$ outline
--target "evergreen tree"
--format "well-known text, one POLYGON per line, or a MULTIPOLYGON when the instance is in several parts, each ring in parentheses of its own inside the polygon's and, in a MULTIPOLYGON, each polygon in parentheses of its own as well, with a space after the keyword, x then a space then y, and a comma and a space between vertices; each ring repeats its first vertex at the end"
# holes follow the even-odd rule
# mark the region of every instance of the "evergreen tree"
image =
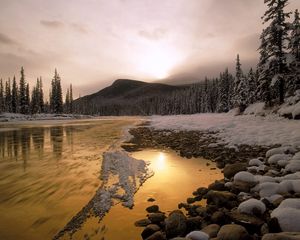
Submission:
POLYGON ((50 95, 50 103, 51 111, 54 113, 62 113, 63 111, 63 104, 62 95, 61 80, 59 75, 56 69, 55 68, 55 73, 53 78, 52 81, 52 87, 50 95))
POLYGON ((31 101, 30 110, 31 114, 35 114, 38 113, 39 109, 38 98, 39 100, 38 92, 38 88, 35 86, 32 91, 31 97, 31 101))
POLYGON ((241 112, 245 109, 247 105, 248 91, 248 86, 246 77, 243 74, 241 66, 242 66, 239 55, 237 55, 236 64, 236 73, 234 85, 234 107, 238 107, 241 112))
POLYGON ((70 109, 70 96, 69 89, 67 89, 67 91, 65 101, 65 113, 69 113, 70 109))
POLYGON ((70 88, 69 97, 70 105, 69 112, 72 113, 73 113, 73 95, 72 84, 70 84, 70 88))
POLYGON ((289 18, 291 12, 285 12, 284 10, 288 3, 288 0, 264 0, 268 8, 263 17, 263 23, 270 23, 264 32, 264 37, 267 43, 266 50, 268 63, 269 73, 272 79, 271 86, 273 90, 276 95, 273 97, 278 98, 280 104, 284 102, 285 84, 284 75, 287 71, 286 56, 287 44, 289 28, 289 24, 286 22, 286 18, 289 18))
POLYGON ((0 79, 0 114, 2 111, 3 113, 5 109, 4 108, 5 104, 4 106, 4 92, 3 85, 3 81, 4 80, 0 79))
POLYGON ((44 99, 43 86, 42 79, 41 76, 38 82, 38 97, 39 113, 45 112, 44 111, 44 99))
POLYGON ((25 94, 26 92, 25 97, 25 114, 29 114, 30 110, 30 90, 28 82, 26 85, 25 94))
POLYGON ((257 82, 255 74, 252 68, 250 68, 247 78, 247 87, 248 91, 247 96, 247 104, 251 104, 255 102, 256 100, 256 96, 257 82))
POLYGON ((18 111, 18 89, 15 76, 14 76, 13 80, 12 89, 12 111, 13 113, 17 113, 18 111))
POLYGON ((299 13, 298 9, 296 9, 294 15, 294 20, 292 24, 292 29, 289 44, 289 53, 290 53, 288 62, 290 65, 291 70, 289 75, 287 87, 287 96, 290 96, 295 94, 296 90, 300 89, 300 20, 299 13))
POLYGON ((27 105, 26 90, 26 85, 25 78, 24 69, 22 66, 21 71, 21 75, 19 89, 19 103, 20 113, 25 114, 26 114, 27 108, 26 103, 27 105))
POLYGON ((219 97, 218 108, 217 107, 218 112, 228 112, 230 109, 231 104, 230 101, 231 101, 230 96, 230 85, 232 85, 232 76, 229 72, 227 68, 225 71, 225 72, 220 74, 219 89, 219 94, 218 92, 219 97))
POLYGON ((5 109, 7 112, 11 112, 12 110, 12 102, 11 87, 11 83, 9 78, 7 82, 6 80, 5 93, 5 109))

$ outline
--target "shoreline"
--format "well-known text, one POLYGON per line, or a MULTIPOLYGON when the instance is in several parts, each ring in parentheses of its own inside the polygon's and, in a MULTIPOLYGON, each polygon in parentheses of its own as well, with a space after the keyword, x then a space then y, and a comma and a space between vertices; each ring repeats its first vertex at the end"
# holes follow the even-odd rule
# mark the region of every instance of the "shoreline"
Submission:
MULTIPOLYGON (((283 236, 291 240, 290 236, 300 238, 300 234, 279 233, 288 231, 283 223, 284 216, 277 214, 280 203, 288 201, 300 201, 300 192, 287 190, 282 193, 274 191, 270 194, 263 194, 270 184, 280 184, 285 181, 288 175, 296 171, 284 171, 284 165, 273 164, 272 159, 280 154, 282 158, 289 156, 288 162, 299 155, 299 150, 291 146, 283 147, 279 145, 265 146, 258 146, 242 145, 230 148, 220 144, 215 144, 218 140, 214 133, 205 131, 192 131, 158 130, 151 128, 148 123, 129 130, 133 138, 121 146, 127 151, 132 152, 147 148, 169 148, 176 151, 180 156, 188 158, 195 157, 203 157, 217 163, 218 168, 223 169, 224 179, 213 183, 207 188, 199 186, 184 203, 178 203, 178 208, 167 215, 159 211, 159 206, 153 205, 155 207, 147 209, 148 215, 134 224, 140 227, 144 227, 142 238, 148 240, 156 239, 160 240, 171 239, 199 239, 270 239, 269 237, 283 236), (189 234, 199 235, 206 234, 204 238, 183 238, 189 234), (205 198, 208 204, 204 207, 196 203, 205 198), (186 215, 179 209, 183 208, 187 211, 186 215)), ((294 230, 300 231, 297 227, 287 229, 294 230)))

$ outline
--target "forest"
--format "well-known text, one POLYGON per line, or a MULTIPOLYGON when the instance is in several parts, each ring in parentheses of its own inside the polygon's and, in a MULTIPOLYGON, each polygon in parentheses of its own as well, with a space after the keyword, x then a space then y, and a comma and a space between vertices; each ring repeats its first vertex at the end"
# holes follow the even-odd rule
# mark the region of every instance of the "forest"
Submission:
POLYGON ((239 55, 237 55, 235 73, 230 73, 227 67, 217 78, 211 79, 207 78, 201 82, 189 85, 166 94, 147 95, 125 101, 112 100, 104 98, 93 101, 89 101, 79 98, 73 102, 72 84, 66 93, 65 100, 63 101, 60 77, 56 70, 51 85, 49 101, 45 101, 42 85, 42 79, 38 78, 36 84, 30 93, 30 86, 25 80, 24 70, 22 67, 19 85, 13 77, 12 85, 10 79, 4 83, 1 79, 0 86, 0 112, 9 112, 27 114, 44 113, 71 113, 101 115, 149 115, 158 114, 162 115, 175 114, 186 114, 216 112, 227 112, 233 108, 239 108, 241 113, 249 105, 256 102, 265 102, 267 108, 281 104, 289 97, 298 95, 300 87, 300 22, 299 11, 286 12, 287 1, 280 1, 277 6, 270 0, 267 10, 262 18, 265 27, 260 36, 261 43, 258 50, 260 57, 256 68, 252 68, 246 73, 242 68, 242 62, 239 55))

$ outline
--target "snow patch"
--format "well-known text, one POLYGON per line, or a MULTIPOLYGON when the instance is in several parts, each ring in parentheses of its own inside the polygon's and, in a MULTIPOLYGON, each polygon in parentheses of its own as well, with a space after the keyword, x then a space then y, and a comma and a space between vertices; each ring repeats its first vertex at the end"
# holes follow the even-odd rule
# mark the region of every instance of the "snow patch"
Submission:
POLYGON ((241 203, 238 207, 238 211, 242 213, 250 214, 254 214, 254 211, 259 211, 261 215, 262 214, 266 211, 266 207, 264 203, 262 201, 255 199, 252 198, 252 199, 247 200, 241 203))

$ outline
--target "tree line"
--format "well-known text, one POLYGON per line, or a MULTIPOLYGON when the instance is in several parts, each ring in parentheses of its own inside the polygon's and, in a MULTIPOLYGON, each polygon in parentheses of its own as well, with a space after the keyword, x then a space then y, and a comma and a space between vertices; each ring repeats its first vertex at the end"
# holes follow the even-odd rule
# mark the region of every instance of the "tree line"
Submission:
POLYGON ((249 105, 258 101, 265 102, 267 107, 283 103, 285 98, 293 96, 300 91, 300 19, 298 10, 294 11, 292 22, 286 21, 291 18, 292 12, 286 12, 285 9, 288 4, 288 0, 264 0, 267 9, 262 19, 265 26, 260 37, 261 43, 258 49, 260 56, 256 69, 251 68, 249 72, 243 72, 240 56, 237 54, 236 63, 236 69, 235 74, 231 74, 226 68, 218 78, 212 79, 206 78, 203 82, 191 85, 184 88, 162 96, 144 96, 136 99, 109 101, 105 99, 94 101, 77 101, 75 111, 79 113, 89 114, 110 115, 133 115, 140 114, 144 115, 161 114, 186 114, 212 112, 226 112, 235 107, 239 108, 241 112, 249 105))
POLYGON ((51 83, 51 87, 49 93, 49 100, 45 100, 42 78, 41 77, 37 78, 36 84, 35 84, 30 92, 30 84, 26 81, 24 68, 22 66, 20 73, 20 78, 18 82, 14 75, 12 82, 9 78, 5 83, 1 78, 0 81, 0 112, 18 113, 25 114, 50 113, 60 114, 61 113, 73 113, 73 100, 72 85, 68 88, 66 94, 65 100, 63 103, 63 97, 61 83, 61 79, 56 69, 51 83))

